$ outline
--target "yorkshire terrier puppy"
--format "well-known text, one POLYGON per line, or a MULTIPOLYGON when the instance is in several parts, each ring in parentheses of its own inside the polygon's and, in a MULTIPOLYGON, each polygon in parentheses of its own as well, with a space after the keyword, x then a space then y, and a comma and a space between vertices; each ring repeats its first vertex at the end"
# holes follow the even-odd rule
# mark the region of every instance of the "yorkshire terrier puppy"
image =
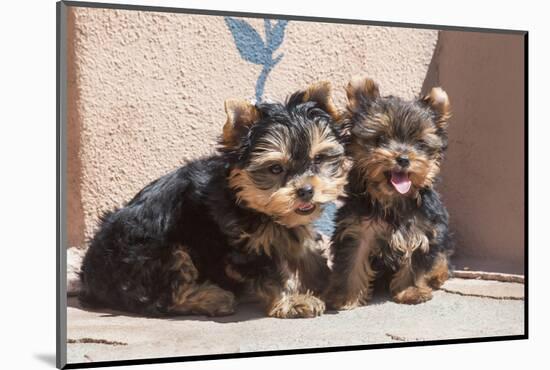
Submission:
MULTIPOLYGON (((350 133, 348 153, 354 163, 348 177, 349 183, 346 187, 347 197, 343 206, 338 210, 336 218, 336 229, 332 239, 333 270, 326 294, 327 305, 337 309, 350 309, 360 305, 365 305, 370 298, 375 277, 389 278, 389 291, 397 303, 416 304, 432 299, 432 289, 438 289, 449 276, 449 257, 452 250, 449 237, 447 212, 434 188, 447 142, 447 126, 450 115, 450 104, 447 94, 440 88, 433 88, 427 96, 409 102, 394 96, 381 97, 376 82, 367 78, 355 78, 346 88, 348 100, 347 111, 343 120, 350 133)), ((379 279, 387 283, 388 279, 379 279)))
POLYGON ((193 161, 149 184, 122 208, 105 214, 86 254, 81 271, 82 290, 80 298, 84 305, 119 309, 152 316, 185 314, 226 315, 235 312, 235 295, 251 291, 264 303, 267 315, 280 318, 311 317, 319 315, 325 310, 325 304, 318 297, 328 282, 330 272, 323 254, 317 247, 318 237, 310 225, 322 212, 323 205, 343 195, 349 167, 337 121, 339 114, 332 101, 329 83, 319 83, 291 95, 286 103, 261 103, 253 105, 245 101, 229 100, 225 102, 226 120, 218 154, 193 161))

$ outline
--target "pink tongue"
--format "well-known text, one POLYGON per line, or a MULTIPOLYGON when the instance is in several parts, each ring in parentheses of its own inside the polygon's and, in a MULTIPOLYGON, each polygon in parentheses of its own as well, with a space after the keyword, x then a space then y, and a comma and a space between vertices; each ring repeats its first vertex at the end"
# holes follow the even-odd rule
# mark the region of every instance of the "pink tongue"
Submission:
POLYGON ((409 190, 411 186, 411 182, 406 173, 402 172, 392 171, 391 182, 392 184, 398 192, 402 194, 406 194, 409 190))

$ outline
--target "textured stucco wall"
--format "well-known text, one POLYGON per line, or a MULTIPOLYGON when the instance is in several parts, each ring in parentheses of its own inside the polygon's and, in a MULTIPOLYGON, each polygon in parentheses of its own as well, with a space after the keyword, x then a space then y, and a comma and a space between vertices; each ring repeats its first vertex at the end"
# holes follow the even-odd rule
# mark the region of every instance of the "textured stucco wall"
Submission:
POLYGON ((454 115, 449 126, 449 148, 443 169, 440 189, 450 213, 457 246, 456 264, 460 267, 517 273, 523 273, 524 259, 524 105, 524 44, 522 35, 512 35, 471 32, 441 31, 435 56, 426 80, 426 85, 438 84, 444 87, 451 99, 454 115))
MULTIPOLYGON (((223 101, 228 98, 252 98, 256 95, 255 85, 263 67, 245 60, 237 49, 234 38, 223 17, 85 8, 69 8, 68 94, 70 101, 68 118, 69 134, 68 232, 70 245, 83 246, 93 231, 100 213, 123 203, 149 182, 186 161, 211 152, 224 122, 223 101)), ((411 29, 328 24, 290 21, 286 26, 284 38, 274 55, 283 54, 282 60, 270 71, 265 82, 265 98, 282 99, 290 93, 320 79, 331 80, 335 89, 335 98, 340 105, 345 101, 343 87, 352 76, 362 72, 374 76, 381 85, 384 94, 397 94, 410 98, 420 93, 437 40, 437 31, 411 29)), ((264 21, 260 19, 245 19, 264 39, 264 21)))

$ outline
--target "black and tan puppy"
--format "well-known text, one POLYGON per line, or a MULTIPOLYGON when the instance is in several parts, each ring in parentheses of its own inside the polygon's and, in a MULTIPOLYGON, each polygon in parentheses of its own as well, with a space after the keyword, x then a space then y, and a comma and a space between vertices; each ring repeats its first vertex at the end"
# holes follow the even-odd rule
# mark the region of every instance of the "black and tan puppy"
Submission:
POLYGON ((325 259, 316 247, 318 237, 311 227, 311 222, 320 215, 323 205, 342 196, 347 179, 347 160, 335 120, 339 114, 332 103, 329 83, 319 83, 292 95, 285 104, 275 103, 251 104, 245 101, 226 100, 227 121, 223 129, 219 153, 211 157, 194 161, 154 181, 143 189, 125 207, 104 215, 83 262, 81 277, 83 288, 80 298, 84 304, 130 311, 145 315, 186 314, 227 315, 235 311, 235 295, 250 289, 265 303, 267 315, 282 318, 318 316, 324 311, 325 305, 317 296, 326 286, 329 274, 325 259))
POLYGON ((327 304, 338 309, 347 309, 366 304, 370 297, 375 277, 389 277, 389 288, 394 300, 399 303, 416 304, 431 299, 432 289, 440 287, 450 274, 448 258, 451 252, 448 228, 448 214, 434 188, 447 142, 447 126, 450 115, 450 106, 447 94, 440 88, 433 88, 427 96, 413 101, 406 101, 394 96, 381 97, 376 82, 367 78, 356 78, 350 82, 347 88, 348 103, 345 123, 351 134, 348 152, 354 164, 349 174, 349 183, 346 188, 347 196, 345 203, 338 211, 336 221, 337 227, 332 239, 333 269, 330 285, 326 294, 327 304))

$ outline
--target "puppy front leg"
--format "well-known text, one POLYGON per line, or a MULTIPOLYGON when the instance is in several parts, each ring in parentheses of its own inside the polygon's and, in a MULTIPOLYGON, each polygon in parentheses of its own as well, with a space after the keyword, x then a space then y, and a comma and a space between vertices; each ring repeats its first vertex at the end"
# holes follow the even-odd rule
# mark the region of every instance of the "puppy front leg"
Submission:
POLYGON ((260 278, 256 283, 256 291, 258 295, 262 300, 266 308, 267 315, 271 317, 284 318, 307 318, 319 316, 325 311, 325 306, 324 302, 310 293, 298 293, 294 287, 294 283, 287 275, 285 279, 277 278, 276 275, 260 278))
POLYGON ((448 256, 442 252, 431 258, 425 257, 430 248, 436 247, 432 234, 428 234, 417 228, 412 228, 405 234, 398 232, 394 234, 390 242, 392 248, 407 252, 401 262, 390 283, 390 290, 395 301, 399 303, 410 304, 418 304, 432 299, 432 290, 440 287, 449 278, 448 256), (425 255, 421 263, 415 261, 414 255, 419 254, 425 255))
POLYGON ((411 261, 405 261, 393 276, 390 282, 390 290, 395 302, 406 304, 418 304, 430 300, 432 297, 432 289, 427 285, 424 272, 418 271, 414 271, 411 261))
POLYGON ((234 313, 236 304, 234 294, 208 281, 198 282, 199 273, 191 257, 185 247, 179 247, 173 254, 172 258, 174 262, 172 269, 176 272, 171 283, 172 293, 171 295, 172 301, 167 311, 172 314, 204 314, 208 316, 222 316, 229 315, 234 313))
POLYGON ((366 305, 372 294, 372 283, 375 277, 375 273, 371 266, 370 259, 376 246, 375 241, 376 230, 375 225, 362 222, 359 218, 350 217, 340 222, 333 238, 332 248, 334 257, 332 271, 329 286, 324 296, 329 307, 340 310, 352 309, 361 305, 366 305))
POLYGON ((321 244, 321 239, 317 240, 311 240, 306 243, 304 252, 297 262, 296 267, 298 274, 300 288, 300 292, 311 292, 317 296, 321 295, 328 285, 330 276, 330 270, 327 263, 328 262, 327 257, 324 256, 324 251, 317 244, 321 244))

